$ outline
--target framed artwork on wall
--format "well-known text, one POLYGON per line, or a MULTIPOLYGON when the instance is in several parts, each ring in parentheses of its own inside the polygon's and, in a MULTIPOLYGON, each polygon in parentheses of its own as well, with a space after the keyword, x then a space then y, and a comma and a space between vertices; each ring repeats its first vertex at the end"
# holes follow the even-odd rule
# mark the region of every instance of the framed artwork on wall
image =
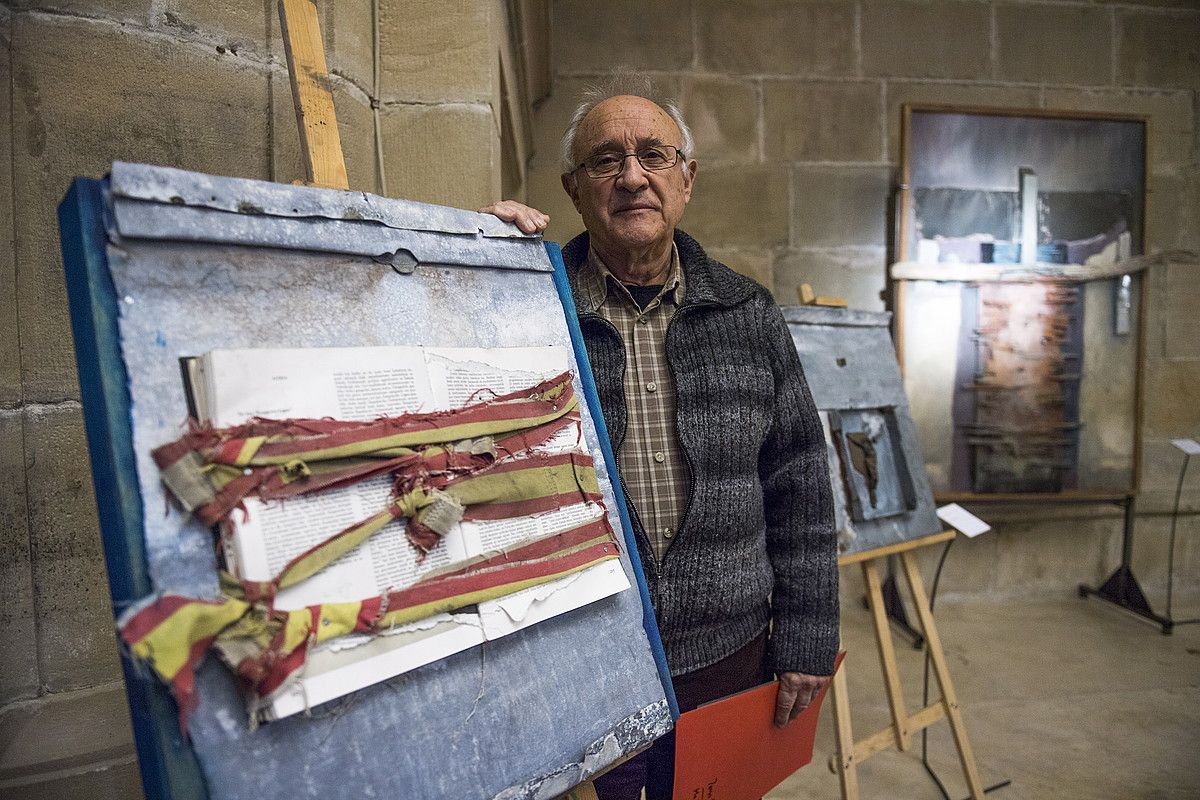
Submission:
POLYGON ((902 174, 897 206, 896 263, 892 264, 897 348, 933 488, 939 499, 1019 499, 1039 497, 1122 498, 1135 494, 1139 475, 1141 365, 1148 120, 1140 116, 907 105, 902 110, 902 174))

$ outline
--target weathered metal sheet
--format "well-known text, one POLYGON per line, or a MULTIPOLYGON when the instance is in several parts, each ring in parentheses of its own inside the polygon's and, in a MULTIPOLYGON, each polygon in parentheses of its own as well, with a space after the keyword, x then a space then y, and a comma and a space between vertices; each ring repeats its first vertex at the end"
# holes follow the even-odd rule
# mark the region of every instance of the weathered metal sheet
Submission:
MULTIPOLYGON (((348 244, 368 228, 420 243, 460 234, 392 228, 377 222, 300 218, 224 210, 121 196, 110 192, 107 276, 115 295, 120 360, 127 377, 130 423, 144 522, 147 563, 154 590, 212 597, 218 586, 212 532, 168 504, 149 450, 178 436, 186 411, 177 358, 220 348, 409 345, 494 347, 569 344, 568 324, 551 273, 527 268, 496 270, 487 265, 448 267, 440 257, 399 269, 348 244), (323 245, 310 249, 289 238, 298 227, 314 225, 331 233, 323 245)), ((540 798, 570 779, 582 778, 664 733, 672 720, 643 626, 639 592, 628 591, 392 679, 294 717, 250 729, 242 700, 230 672, 210 657, 196 675, 201 705, 189 718, 190 738, 212 798, 319 797, 540 798)), ((540 241, 522 238, 482 240, 482 247, 521 251, 502 263, 526 264, 532 247, 549 263, 540 241)), ((596 468, 615 531, 622 529, 611 483, 602 457, 596 468)), ((599 436, 587 406, 582 410, 585 434, 594 447, 599 436)), ((159 189, 170 191, 172 174, 153 172, 159 189)), ((203 177, 184 174, 186 187, 204 185, 203 177)), ((212 203, 227 206, 230 198, 219 195, 212 203)), ((627 552, 621 562, 633 574, 627 552)))
POLYGON ((781 307, 785 322, 809 325, 826 325, 834 327, 878 327, 887 328, 891 319, 891 313, 825 306, 808 305, 804 306, 787 305, 781 307))
POLYGON ((965 345, 976 358, 972 381, 958 385, 957 390, 974 394, 974 416, 964 427, 962 438, 969 452, 972 491, 984 493, 1057 492, 1077 487, 1077 457, 1080 423, 1079 402, 1082 356, 1082 302, 1078 285, 1034 284, 983 284, 978 289, 978 328, 964 332, 965 345))
POLYGON ((477 234, 461 234, 392 228, 375 222, 347 222, 315 217, 275 217, 115 197, 113 207, 116 229, 121 238, 229 244, 376 257, 386 260, 404 250, 419 263, 434 263, 452 266, 505 268, 550 272, 552 268, 540 240, 487 238, 477 234))
POLYGON ((901 447, 899 431, 893 407, 829 411, 830 428, 840 461, 842 479, 846 486, 852 519, 858 521, 873 520, 896 515, 915 508, 916 503, 909 469, 901 447))
POLYGON ((504 222, 492 215, 406 200, 381 197, 363 192, 288 185, 250 179, 215 176, 172 168, 122 162, 113 162, 110 185, 114 197, 269 217, 320 218, 345 222, 362 221, 375 222, 394 229, 502 238, 535 239, 539 237, 523 234, 515 225, 504 222))
POLYGON ((784 306, 782 311, 791 331, 816 405, 821 410, 862 408, 906 404, 898 367, 888 331, 890 313, 809 306, 784 306))
MULTIPOLYGON (((825 429, 835 507, 835 523, 839 532, 839 547, 842 553, 861 552, 938 532, 942 528, 936 516, 933 497, 888 328, 891 314, 834 308, 785 306, 783 310, 807 380, 825 429), (894 483, 884 482, 897 492, 897 501, 886 516, 855 520, 853 491, 861 491, 866 484, 859 477, 847 482, 845 469, 855 469, 853 464, 843 465, 843 449, 835 439, 829 414, 850 411, 877 410, 889 424, 889 436, 899 439, 898 451, 889 453, 896 474, 894 483)), ((872 503, 873 508, 886 504, 872 503)))
MULTIPOLYGON (((985 287, 1003 285, 1017 288, 1019 284, 970 283, 947 281, 916 280, 903 282, 905 382, 911 409, 920 431, 930 479, 937 493, 956 494, 975 492, 972 451, 966 440, 976 420, 974 386, 979 370, 980 293, 985 287)), ((1079 373, 1078 400, 1069 400, 1077 410, 1078 431, 1063 430, 1077 440, 1073 460, 1077 477, 1063 482, 1070 492, 1126 493, 1133 484, 1135 473, 1134 453, 1138 427, 1136 399, 1139 335, 1114 335, 1114 295, 1119 278, 1078 283, 1030 283, 1026 286, 1075 286, 1079 291, 1079 304, 1069 312, 1078 322, 1080 343, 1075 351, 1082 358, 1065 371, 1079 373)), ((1138 330, 1139 299, 1149 273, 1132 276, 1131 329, 1138 330)), ((1188 262, 1183 253, 1157 255, 1142 262, 1151 266, 1188 262)), ((1022 427, 1040 425, 1040 420, 1023 420, 1022 427)))

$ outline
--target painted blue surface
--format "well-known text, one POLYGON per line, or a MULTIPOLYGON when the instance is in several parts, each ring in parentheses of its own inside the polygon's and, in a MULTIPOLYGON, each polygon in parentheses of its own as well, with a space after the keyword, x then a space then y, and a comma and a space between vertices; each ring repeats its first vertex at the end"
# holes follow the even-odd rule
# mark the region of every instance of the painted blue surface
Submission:
MULTIPOLYGON (((104 182, 79 180, 59 209, 67 280, 104 546, 116 611, 154 592, 171 590, 204 597, 216 588, 211 532, 167 504, 148 450, 178 435, 184 408, 177 358, 220 347, 331 346, 426 343, 444 346, 508 346, 567 343, 573 304, 562 305, 548 256, 537 240, 483 238, 479 265, 452 269, 431 263, 406 276, 352 251, 316 252, 240 246, 227 240, 230 212, 165 203, 157 211, 198 227, 184 242, 120 229, 121 196, 104 182), (488 269, 486 258, 495 248, 512 248, 514 264, 537 255, 543 269, 488 269)), ((575 344, 585 434, 603 454, 596 467, 613 523, 627 541, 622 563, 642 590, 621 593, 313 709, 312 717, 299 716, 250 730, 244 703, 230 672, 210 656, 196 673, 201 704, 189 719, 190 742, 181 737, 173 700, 137 664, 124 664, 145 791, 150 799, 320 797, 550 798, 667 730, 674 710, 653 618, 643 606, 644 582, 628 532, 628 516, 608 466, 614 463, 581 342, 575 344)), ((372 222, 346 220, 341 242, 360 229, 388 244, 391 233, 372 222)), ((162 179, 208 181, 210 177, 172 171, 162 179)), ((398 231, 396 242, 421 234, 398 231)))
MULTIPOLYGON (((640 559, 635 557, 638 552, 625 494, 620 480, 614 480, 612 485, 621 520, 625 546, 633 566, 642 600, 645 628, 666 694, 673 719, 678 719, 680 715, 665 655, 640 559)), ((544 244, 554 266, 554 280, 565 314, 576 359, 580 366, 580 374, 586 400, 590 408, 600 410, 600 404, 592 370, 583 340, 576 310, 560 247, 557 243, 549 242, 544 244)), ((599 441, 610 475, 617 475, 617 465, 603 413, 596 413, 593 418, 599 441)))
MULTIPOLYGON (((115 614, 153 590, 146 566, 141 497, 137 484, 129 416, 130 399, 117 326, 118 304, 105 253, 104 181, 76 179, 58 210, 71 320, 86 430, 105 559, 115 614)), ((175 706, 167 690, 118 645, 145 794, 148 799, 201 800, 209 795, 197 760, 177 725, 175 706)))

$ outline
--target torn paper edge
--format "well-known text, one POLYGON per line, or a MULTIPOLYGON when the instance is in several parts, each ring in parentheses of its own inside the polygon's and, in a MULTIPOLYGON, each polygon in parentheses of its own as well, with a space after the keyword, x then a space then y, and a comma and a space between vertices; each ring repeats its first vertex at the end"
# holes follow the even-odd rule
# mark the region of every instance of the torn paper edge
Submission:
POLYGON ((494 796, 493 800, 552 800, 601 771, 622 756, 638 751, 670 731, 673 726, 667 701, 663 699, 645 707, 618 722, 608 734, 595 740, 585 749, 581 760, 532 779, 520 785, 508 788, 494 796))

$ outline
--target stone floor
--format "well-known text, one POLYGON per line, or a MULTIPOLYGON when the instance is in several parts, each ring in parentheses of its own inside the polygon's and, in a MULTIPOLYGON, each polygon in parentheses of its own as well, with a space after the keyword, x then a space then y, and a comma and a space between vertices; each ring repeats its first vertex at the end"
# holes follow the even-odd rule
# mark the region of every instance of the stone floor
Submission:
MULTIPOLYGON (((1156 628, 1096 600, 1065 599, 1056 602, 943 604, 936 609, 937 622, 985 787, 1007 779, 1013 783, 988 794, 996 800, 1156 800, 1200 798, 1200 625, 1181 626, 1169 637, 1156 628)), ((843 635, 856 739, 888 725, 889 718, 868 611, 855 604, 843 608, 843 635)), ((942 797, 921 766, 919 735, 911 753, 884 751, 859 766, 860 797, 914 800, 942 797)), ((771 800, 838 798, 837 778, 825 768, 834 743, 831 709, 825 707, 813 762, 767 796, 771 800)), ((947 723, 941 721, 928 730, 929 759, 954 800, 966 797, 966 788, 947 723)), ((920 707, 923 656, 897 639, 899 665, 909 711, 920 707)), ((1176 619, 1200 616, 1200 598, 1188 598, 1175 604, 1176 619)), ((931 694, 937 684, 930 674, 931 694)))
MULTIPOLYGON (((1052 602, 977 601, 939 604, 936 614, 970 737, 985 786, 1008 778, 1012 784, 988 795, 989 800, 1154 800, 1200 798, 1200 625, 1182 626, 1171 636, 1099 601, 1068 598, 1052 602)), ((41 764, 37 753, 47 743, 39 737, 15 735, 0 717, 0 770, 27 762, 42 771, 63 768, 36 785, 0 780, 0 798, 31 800, 85 797, 107 800, 135 800, 141 795, 125 716, 124 690, 118 685, 41 707, 37 720, 10 713, 17 730, 23 723, 62 732, 63 741, 54 742, 55 753, 87 752, 87 769, 69 763, 41 764), (98 754, 97 740, 107 737, 110 749, 98 754), (60 715, 60 724, 43 718, 60 715)), ((886 726, 889 719, 868 612, 852 601, 843 605, 843 632, 853 720, 857 739, 886 726)), ((939 800, 940 794, 920 765, 918 736, 915 754, 884 751, 859 767, 860 796, 866 800, 939 800)), ((837 778, 824 766, 833 749, 832 714, 825 706, 813 762, 768 795, 768 800, 837 800, 837 778)), ((941 721, 929 730, 929 758, 954 800, 967 796, 947 724, 941 721)), ((897 655, 910 712, 921 705, 922 654, 897 639, 897 655)), ((1200 617, 1200 594, 1176 598, 1175 618, 1200 617)))

